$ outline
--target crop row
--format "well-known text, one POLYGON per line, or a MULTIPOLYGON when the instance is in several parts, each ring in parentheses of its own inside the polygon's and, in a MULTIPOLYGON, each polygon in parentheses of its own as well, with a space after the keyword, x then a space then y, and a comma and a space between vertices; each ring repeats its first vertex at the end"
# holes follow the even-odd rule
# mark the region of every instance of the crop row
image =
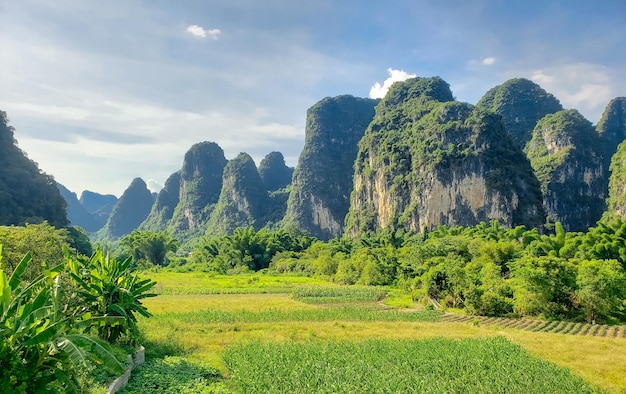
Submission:
POLYGON ((292 297, 297 300, 309 303, 325 303, 342 302, 365 301, 380 301, 386 296, 387 290, 380 288, 368 286, 310 286, 299 286, 294 289, 292 293, 292 297))
POLYGON ((200 322, 209 323, 265 323, 297 321, 362 321, 411 322, 419 321, 426 322, 441 321, 442 314, 437 311, 403 312, 397 309, 383 309, 374 307, 352 306, 340 306, 342 307, 295 310, 271 309, 253 312, 245 310, 233 311, 223 311, 215 309, 211 309, 200 311, 180 313, 170 313, 153 316, 155 320, 161 319, 168 320, 173 319, 183 322, 196 323, 200 322))
POLYGON ((595 389, 565 369, 540 359, 529 356, 523 348, 501 337, 489 338, 456 340, 441 338, 425 340, 399 340, 385 339, 358 341, 312 341, 305 343, 263 343, 255 342, 232 346, 225 351, 224 360, 229 369, 234 383, 240 392, 290 393, 444 393, 460 393, 475 392, 488 393, 517 392, 583 393, 596 391, 595 389))
POLYGON ((578 335, 584 335, 605 337, 620 338, 626 339, 626 326, 613 326, 598 324, 579 323, 562 321, 553 321, 526 319, 518 319, 495 317, 465 316, 450 314, 445 314, 443 320, 447 322, 465 322, 486 325, 494 325, 505 328, 517 329, 536 332, 545 332, 578 335))

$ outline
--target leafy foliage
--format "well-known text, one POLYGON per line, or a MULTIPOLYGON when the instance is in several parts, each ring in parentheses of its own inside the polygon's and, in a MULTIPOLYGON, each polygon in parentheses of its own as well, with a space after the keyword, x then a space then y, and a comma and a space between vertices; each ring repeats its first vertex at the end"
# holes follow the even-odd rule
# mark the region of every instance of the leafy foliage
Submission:
MULTIPOLYGON (((57 229, 45 222, 40 224, 28 224, 24 226, 0 226, 0 243, 4 244, 4 256, 0 267, 8 276, 12 273, 25 255, 29 252, 39 261, 46 262, 53 267, 64 263, 64 253, 63 248, 70 247, 76 251, 84 252, 89 251, 87 241, 71 229, 57 229)), ((35 264, 29 264, 25 273, 21 275, 24 280, 32 280, 43 272, 43 266, 35 264)))
POLYGON ((150 292, 156 283, 148 279, 140 279, 131 270, 132 258, 130 257, 123 261, 110 258, 98 250, 88 260, 78 257, 67 257, 68 269, 72 278, 80 287, 79 295, 83 298, 88 310, 92 315, 105 317, 114 316, 124 318, 111 323, 107 322, 96 328, 99 336, 106 341, 111 342, 119 341, 123 335, 127 336, 130 343, 135 345, 139 336, 136 314, 146 317, 152 316, 142 304, 141 299, 157 295, 150 292))
POLYGON ((9 278, 4 272, 0 272, 0 365, 0 386, 5 393, 27 393, 52 392, 79 393, 78 382, 76 378, 78 369, 86 365, 87 360, 92 360, 119 374, 124 368, 111 352, 107 343, 78 333, 74 330, 101 324, 113 324, 114 318, 93 319, 89 314, 76 317, 62 314, 62 288, 58 279, 63 266, 47 267, 43 273, 29 282, 22 281, 21 275, 25 272, 31 259, 31 254, 26 254, 9 278))

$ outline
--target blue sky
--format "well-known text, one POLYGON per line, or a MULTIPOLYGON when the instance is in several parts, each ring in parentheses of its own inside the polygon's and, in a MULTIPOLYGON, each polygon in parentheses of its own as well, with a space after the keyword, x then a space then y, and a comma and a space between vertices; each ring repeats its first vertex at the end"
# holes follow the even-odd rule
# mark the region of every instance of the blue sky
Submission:
POLYGON ((410 1, 324 0, 214 0, 210 1, 88 0, 0 0, 0 110, 7 112, 21 148, 47 172, 78 195, 83 189, 120 195, 135 176, 162 184, 169 175, 181 168, 184 154, 196 141, 216 141, 230 159, 245 150, 258 162, 270 151, 281 150, 290 166, 295 166, 303 144, 306 109, 324 97, 346 94, 364 97, 384 90, 386 79, 411 75, 444 77, 457 99, 474 104, 488 89, 514 77, 530 78, 555 95, 566 108, 576 108, 595 124, 611 98, 626 95, 626 2, 622 0, 509 1, 451 0, 410 1))

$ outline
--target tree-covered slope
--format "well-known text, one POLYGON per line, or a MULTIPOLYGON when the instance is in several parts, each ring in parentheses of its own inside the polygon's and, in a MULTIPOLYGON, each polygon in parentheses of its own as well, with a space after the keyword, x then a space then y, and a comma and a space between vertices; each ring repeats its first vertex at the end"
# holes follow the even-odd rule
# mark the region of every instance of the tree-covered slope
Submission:
POLYGON ((150 212, 153 202, 153 197, 146 184, 141 178, 135 178, 119 199, 113 209, 106 224, 98 233, 98 238, 103 239, 116 240, 130 233, 137 228, 146 218, 150 212))
POLYGON ((537 84, 527 79, 517 78, 507 81, 489 90, 479 101, 476 106, 491 110, 502 116, 506 129, 516 143, 523 148, 532 136, 532 132, 538 120, 549 114, 554 113, 563 109, 560 103, 552 94, 548 93, 537 84))
POLYGON ((429 78, 415 78, 393 85, 385 97, 376 108, 376 115, 359 144, 359 152, 355 163, 354 186, 345 230, 351 234, 387 228, 402 228, 416 233, 442 225, 472 225, 484 221, 497 220, 508 227, 517 225, 540 226, 544 220, 544 216, 539 185, 523 152, 510 139, 499 116, 483 109, 464 103, 454 101, 448 84, 439 77, 429 78))
POLYGON ((271 152, 261 161, 258 168, 258 172, 265 186, 268 191, 275 191, 286 187, 291 183, 294 169, 285 164, 284 156, 279 152, 271 152))
POLYGON ((36 223, 47 221, 54 226, 62 227, 68 224, 65 200, 61 195, 52 176, 44 173, 39 169, 37 164, 28 158, 18 147, 14 135, 14 129, 9 123, 6 112, 0 111, 0 225, 21 225, 27 223, 36 223))
POLYGON ((585 231, 600 219, 605 208, 604 201, 606 197, 607 181, 603 167, 602 149, 598 135, 591 123, 575 110, 563 110, 553 114, 547 115, 537 123, 531 140, 526 147, 526 151, 542 189, 544 206, 550 222, 561 222, 567 231, 585 231))
POLYGON ((304 230, 321 239, 328 239, 341 234, 344 226, 344 220, 349 208, 349 200, 352 189, 353 166, 358 148, 358 143, 374 116, 374 110, 377 100, 366 99, 346 95, 325 98, 308 109, 307 113, 305 143, 295 170, 284 223, 285 227, 293 227, 304 230))
POLYGON ((252 158, 247 153, 241 153, 234 159, 230 160, 224 168, 222 188, 218 202, 210 218, 207 228, 207 235, 214 236, 230 235, 238 227, 253 227, 257 230, 264 226, 270 202, 268 193, 252 158))

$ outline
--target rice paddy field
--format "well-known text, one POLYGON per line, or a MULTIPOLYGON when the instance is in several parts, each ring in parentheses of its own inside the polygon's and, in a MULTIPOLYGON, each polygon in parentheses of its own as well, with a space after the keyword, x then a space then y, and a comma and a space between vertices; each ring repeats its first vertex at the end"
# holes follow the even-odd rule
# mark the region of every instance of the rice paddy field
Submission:
POLYGON ((167 393, 466 393, 576 393, 595 392, 626 393, 626 340, 623 326, 590 326, 537 320, 480 318, 414 308, 399 308, 384 298, 389 289, 371 287, 339 286, 311 278, 263 275, 218 276, 202 273, 158 273, 149 275, 158 282, 159 296, 144 301, 154 317, 140 320, 147 350, 147 363, 135 371, 124 393, 162 392, 167 393))

